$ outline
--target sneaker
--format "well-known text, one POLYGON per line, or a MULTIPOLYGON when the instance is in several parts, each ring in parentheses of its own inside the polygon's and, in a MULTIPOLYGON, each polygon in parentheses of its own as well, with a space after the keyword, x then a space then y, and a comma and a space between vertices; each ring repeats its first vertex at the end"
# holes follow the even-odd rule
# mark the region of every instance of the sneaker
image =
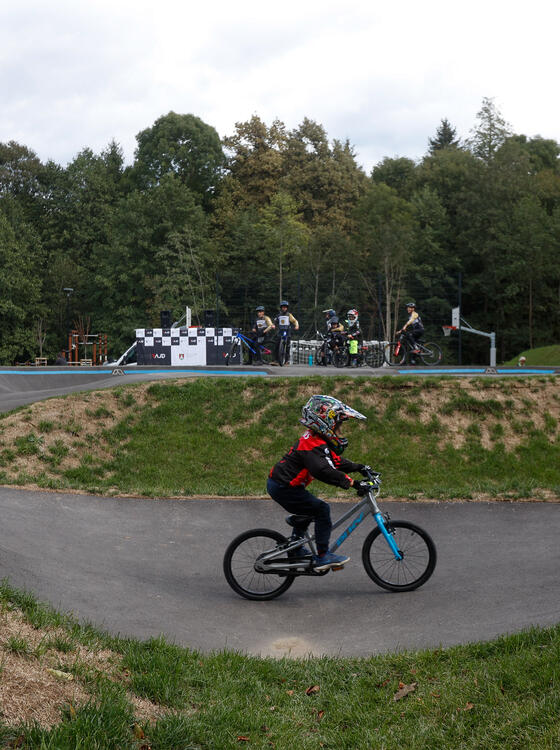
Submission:
POLYGON ((323 555, 314 557, 314 569, 320 571, 333 567, 342 566, 352 559, 348 556, 342 555, 338 555, 328 552, 323 555))

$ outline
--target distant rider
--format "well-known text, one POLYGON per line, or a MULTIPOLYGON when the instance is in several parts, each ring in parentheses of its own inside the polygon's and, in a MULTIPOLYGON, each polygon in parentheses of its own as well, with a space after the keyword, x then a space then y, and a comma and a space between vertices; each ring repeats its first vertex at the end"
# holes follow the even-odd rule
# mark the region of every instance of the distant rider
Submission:
POLYGON ((299 331, 299 324, 297 320, 289 310, 289 302, 283 299, 280 303, 280 310, 274 321, 275 325, 278 330, 278 334, 276 342, 276 356, 277 362, 280 362, 279 351, 279 346, 282 332, 286 330, 286 346, 283 365, 289 365, 291 330, 299 331))
POLYGON ((328 362, 328 350, 334 348, 341 343, 341 337, 344 333, 344 326, 340 321, 334 309, 329 309, 322 311, 325 315, 327 333, 326 338, 318 353, 318 364, 327 366, 328 362))
POLYGON ((360 327, 358 310, 354 308, 347 311, 346 330, 348 338, 348 346, 350 357, 350 366, 354 367, 358 367, 358 349, 362 339, 362 333, 360 327))
POLYGON ((418 347, 418 341, 424 334, 424 327, 420 317, 416 309, 416 304, 413 302, 408 302, 406 305, 407 314, 410 316, 402 328, 395 333, 400 334, 404 334, 406 340, 409 344, 413 355, 421 353, 418 347))
MULTIPOLYGON (((275 327, 270 317, 265 314, 265 309, 262 305, 255 308, 257 316, 252 327, 252 338, 256 345, 257 351, 255 362, 257 364, 263 364, 262 357, 262 346, 264 345, 265 337, 270 331, 274 330, 275 327)), ((249 360, 251 364, 253 361, 253 355, 251 351, 249 351, 249 360)))

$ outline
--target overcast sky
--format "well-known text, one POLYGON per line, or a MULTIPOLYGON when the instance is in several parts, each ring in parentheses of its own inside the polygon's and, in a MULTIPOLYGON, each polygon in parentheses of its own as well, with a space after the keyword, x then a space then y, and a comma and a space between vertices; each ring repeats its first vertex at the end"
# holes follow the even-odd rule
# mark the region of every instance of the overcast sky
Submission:
POLYGON ((64 165, 86 146, 99 153, 113 138, 122 146, 127 164, 133 160, 136 134, 167 112, 192 113, 216 128, 221 137, 232 134, 235 124, 257 114, 269 125, 276 117, 293 129, 307 116, 325 126, 329 139, 349 140, 355 147, 358 162, 368 171, 385 156, 422 157, 442 118, 447 118, 462 138, 468 137, 484 97, 491 97, 515 132, 560 140, 560 107, 557 94, 559 6, 551 0, 526 2, 491 0, 458 3, 448 0, 336 0, 284 0, 279 3, 248 0, 19 0, 0 0, 0 142, 14 140, 34 150, 42 160, 52 159, 64 165))

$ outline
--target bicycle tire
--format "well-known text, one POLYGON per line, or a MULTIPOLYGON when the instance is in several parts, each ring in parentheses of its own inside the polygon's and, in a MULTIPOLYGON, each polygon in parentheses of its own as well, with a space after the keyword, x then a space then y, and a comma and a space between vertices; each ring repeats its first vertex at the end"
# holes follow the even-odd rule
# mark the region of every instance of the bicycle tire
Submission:
POLYGON ((232 344, 230 348, 229 352, 226 358, 226 365, 237 365, 241 364, 241 344, 239 340, 235 340, 232 344))
POLYGON ((442 350, 437 344, 430 342, 421 344, 421 351, 419 355, 418 355, 422 362, 427 366, 439 364, 442 359, 442 350), (429 350, 429 353, 423 351, 423 349, 429 350))
POLYGON ((283 367, 285 363, 286 347, 286 339, 281 338, 279 342, 278 347, 278 365, 283 367))
POLYGON ((364 357, 366 365, 373 368, 378 368, 383 366, 384 360, 384 353, 383 349, 379 344, 374 346, 370 346, 366 351, 364 357))
POLYGON ((413 590, 424 584, 433 573, 437 559, 436 547, 429 534, 421 528, 407 521, 388 521, 387 525, 399 549, 403 554, 403 560, 397 560, 379 528, 374 529, 366 538, 362 550, 362 561, 367 574, 376 584, 385 589, 396 592, 404 592, 413 590))
POLYGON ((288 539, 278 532, 268 529, 260 528, 247 531, 234 538, 226 550, 223 562, 223 570, 227 582, 236 593, 247 599, 260 601, 269 600, 279 596, 289 588, 295 579, 294 575, 281 576, 273 573, 258 573, 253 567, 258 556, 269 550, 273 549, 275 545, 286 543, 288 539))
POLYGON ((406 353, 404 345, 401 342, 401 348, 395 356, 395 349, 400 342, 393 341, 385 344, 383 352, 384 360, 389 366, 401 366, 405 364, 406 358, 406 353))
POLYGON ((347 347, 339 347, 335 349, 334 348, 332 356, 333 365, 338 368, 346 367, 349 363, 349 358, 350 356, 347 347))

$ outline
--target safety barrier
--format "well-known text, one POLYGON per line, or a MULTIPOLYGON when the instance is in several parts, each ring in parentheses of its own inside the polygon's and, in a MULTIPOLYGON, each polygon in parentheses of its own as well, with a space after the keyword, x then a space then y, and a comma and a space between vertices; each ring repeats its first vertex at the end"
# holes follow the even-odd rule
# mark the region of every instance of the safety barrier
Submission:
MULTIPOLYGON (((290 362, 294 365, 305 365, 314 366, 316 363, 317 353, 324 341, 313 339, 311 340, 291 340, 290 345, 290 362)), ((363 346, 367 348, 365 356, 367 366, 377 368, 385 366, 383 353, 385 342, 371 340, 363 342, 363 346)))

